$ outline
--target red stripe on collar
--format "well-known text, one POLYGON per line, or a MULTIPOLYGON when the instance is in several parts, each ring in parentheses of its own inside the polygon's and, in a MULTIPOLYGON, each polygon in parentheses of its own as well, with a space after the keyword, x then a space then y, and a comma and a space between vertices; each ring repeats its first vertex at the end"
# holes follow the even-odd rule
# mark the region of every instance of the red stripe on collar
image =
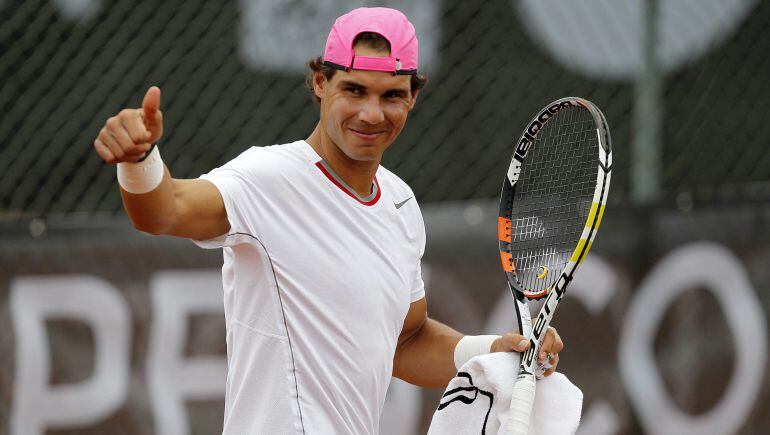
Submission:
POLYGON ((331 174, 325 168, 319 160, 315 165, 332 183, 344 192, 349 196, 365 206, 371 206, 377 203, 381 195, 381 190, 378 181, 375 175, 374 182, 377 188, 377 191, 374 198, 369 201, 363 201, 354 193, 349 190, 343 185, 331 174))

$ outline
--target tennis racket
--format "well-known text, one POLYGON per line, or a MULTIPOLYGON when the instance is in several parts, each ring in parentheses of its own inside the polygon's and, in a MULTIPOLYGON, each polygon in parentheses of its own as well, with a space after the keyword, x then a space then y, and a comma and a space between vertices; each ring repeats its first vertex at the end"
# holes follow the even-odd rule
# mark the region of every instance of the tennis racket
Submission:
POLYGON ((519 332, 530 341, 530 348, 522 356, 519 372, 512 394, 507 430, 509 435, 527 435, 535 391, 535 372, 540 345, 553 315, 577 269, 589 251, 603 216, 610 180, 612 161, 610 133, 603 114, 592 102, 579 98, 570 97, 556 100, 535 114, 518 141, 502 187, 498 225, 499 248, 502 265, 515 302, 519 332), (533 326, 527 301, 546 298, 533 326))

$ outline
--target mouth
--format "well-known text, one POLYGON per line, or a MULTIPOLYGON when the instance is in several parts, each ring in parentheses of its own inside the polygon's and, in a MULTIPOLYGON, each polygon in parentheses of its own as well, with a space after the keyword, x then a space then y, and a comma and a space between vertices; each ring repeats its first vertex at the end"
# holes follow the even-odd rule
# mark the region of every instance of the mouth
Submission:
POLYGON ((361 139, 367 141, 373 141, 383 136, 386 133, 383 131, 365 131, 348 128, 352 133, 361 139))

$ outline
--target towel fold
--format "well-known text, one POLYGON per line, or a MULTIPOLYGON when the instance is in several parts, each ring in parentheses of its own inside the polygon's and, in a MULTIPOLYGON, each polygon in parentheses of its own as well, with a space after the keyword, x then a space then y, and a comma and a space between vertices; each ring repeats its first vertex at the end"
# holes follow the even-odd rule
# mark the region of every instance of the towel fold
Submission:
MULTIPOLYGON (((467 362, 450 382, 433 417, 428 434, 433 435, 495 434, 506 435, 511 394, 519 366, 520 354, 499 352, 478 356, 467 362)), ((574 434, 579 424, 583 397, 582 392, 561 373, 555 373, 548 377, 537 381, 535 397, 529 430, 529 435, 551 435, 574 434)))

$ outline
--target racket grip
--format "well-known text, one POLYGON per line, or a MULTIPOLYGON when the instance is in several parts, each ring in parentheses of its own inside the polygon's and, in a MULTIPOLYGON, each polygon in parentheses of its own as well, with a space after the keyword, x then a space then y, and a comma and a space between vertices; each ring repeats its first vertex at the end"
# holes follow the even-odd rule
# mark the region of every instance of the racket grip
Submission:
POLYGON ((535 392, 535 379, 533 375, 528 375, 516 380, 512 394, 508 420, 507 435, 527 435, 529 426, 531 412, 533 404, 535 392))

